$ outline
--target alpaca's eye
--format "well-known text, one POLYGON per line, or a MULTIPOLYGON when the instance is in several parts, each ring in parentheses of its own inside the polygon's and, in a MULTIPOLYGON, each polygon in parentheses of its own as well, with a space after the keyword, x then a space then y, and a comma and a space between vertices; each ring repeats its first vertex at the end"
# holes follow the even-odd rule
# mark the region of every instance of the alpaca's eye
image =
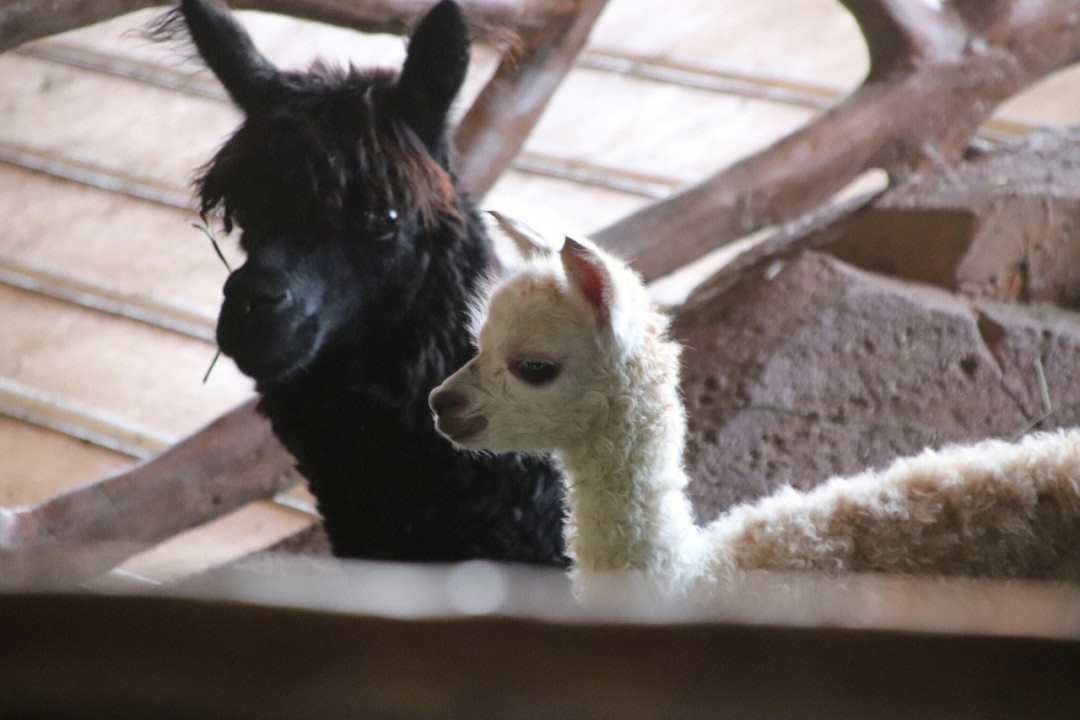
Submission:
POLYGON ((557 376, 561 367, 555 362, 539 359, 523 359, 511 364, 510 369, 513 374, 528 384, 539 385, 549 382, 557 376))
POLYGON ((396 209, 391 208, 384 211, 370 211, 366 213, 364 219, 366 232, 372 237, 381 240, 387 240, 391 239, 396 235, 397 225, 399 214, 396 209))

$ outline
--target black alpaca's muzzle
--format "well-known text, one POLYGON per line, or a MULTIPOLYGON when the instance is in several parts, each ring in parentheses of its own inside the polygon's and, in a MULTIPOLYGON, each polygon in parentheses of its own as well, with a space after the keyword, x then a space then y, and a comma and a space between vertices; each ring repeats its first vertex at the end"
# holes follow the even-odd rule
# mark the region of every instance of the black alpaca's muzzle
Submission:
POLYGON ((287 276, 282 270, 247 263, 229 276, 224 287, 224 299, 218 319, 217 340, 222 353, 232 358, 242 372, 258 381, 273 380, 292 371, 301 359, 309 354, 314 334, 315 318, 307 317, 287 276))

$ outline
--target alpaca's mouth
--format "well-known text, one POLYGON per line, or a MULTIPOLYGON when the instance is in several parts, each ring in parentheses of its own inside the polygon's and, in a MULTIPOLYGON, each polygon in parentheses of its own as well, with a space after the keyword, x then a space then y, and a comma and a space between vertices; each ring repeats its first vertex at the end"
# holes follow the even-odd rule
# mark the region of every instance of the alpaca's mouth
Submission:
POLYGON ((436 415, 436 426, 438 431, 457 444, 461 444, 482 431, 488 426, 487 416, 477 415, 466 417, 448 414, 436 415))

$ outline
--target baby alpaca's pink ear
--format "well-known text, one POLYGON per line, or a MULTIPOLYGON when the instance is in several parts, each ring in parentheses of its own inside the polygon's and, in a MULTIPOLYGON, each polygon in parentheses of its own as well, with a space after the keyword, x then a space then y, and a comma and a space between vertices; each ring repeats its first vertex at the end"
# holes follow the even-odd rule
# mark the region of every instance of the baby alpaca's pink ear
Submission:
POLYGON ((614 289, 611 275, 601 258, 592 250, 567 236, 561 252, 561 259, 570 282, 580 293, 595 313, 601 327, 610 325, 614 289))

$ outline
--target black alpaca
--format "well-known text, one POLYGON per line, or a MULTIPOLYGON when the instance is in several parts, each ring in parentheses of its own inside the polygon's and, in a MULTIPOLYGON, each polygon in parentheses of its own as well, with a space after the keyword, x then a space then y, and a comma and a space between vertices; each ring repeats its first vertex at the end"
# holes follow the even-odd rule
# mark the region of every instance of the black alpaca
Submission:
POLYGON ((316 65, 307 73, 281 72, 272 66, 223 7, 207 0, 186 0, 158 26, 159 35, 174 35, 186 26, 201 56, 245 114, 245 120, 197 180, 203 217, 220 210, 226 232, 237 225, 247 261, 226 280, 217 331, 219 347, 257 384, 260 410, 295 458, 319 505, 334 552, 343 557, 435 561, 481 558, 562 564, 561 504, 556 471, 548 464, 519 456, 469 456, 457 452, 435 431, 426 399, 430 390, 473 355, 464 323, 466 306, 492 255, 489 241, 473 206, 457 192, 449 167, 445 117, 468 69, 468 31, 459 7, 447 0, 435 5, 413 33, 402 72, 339 70, 316 65))

